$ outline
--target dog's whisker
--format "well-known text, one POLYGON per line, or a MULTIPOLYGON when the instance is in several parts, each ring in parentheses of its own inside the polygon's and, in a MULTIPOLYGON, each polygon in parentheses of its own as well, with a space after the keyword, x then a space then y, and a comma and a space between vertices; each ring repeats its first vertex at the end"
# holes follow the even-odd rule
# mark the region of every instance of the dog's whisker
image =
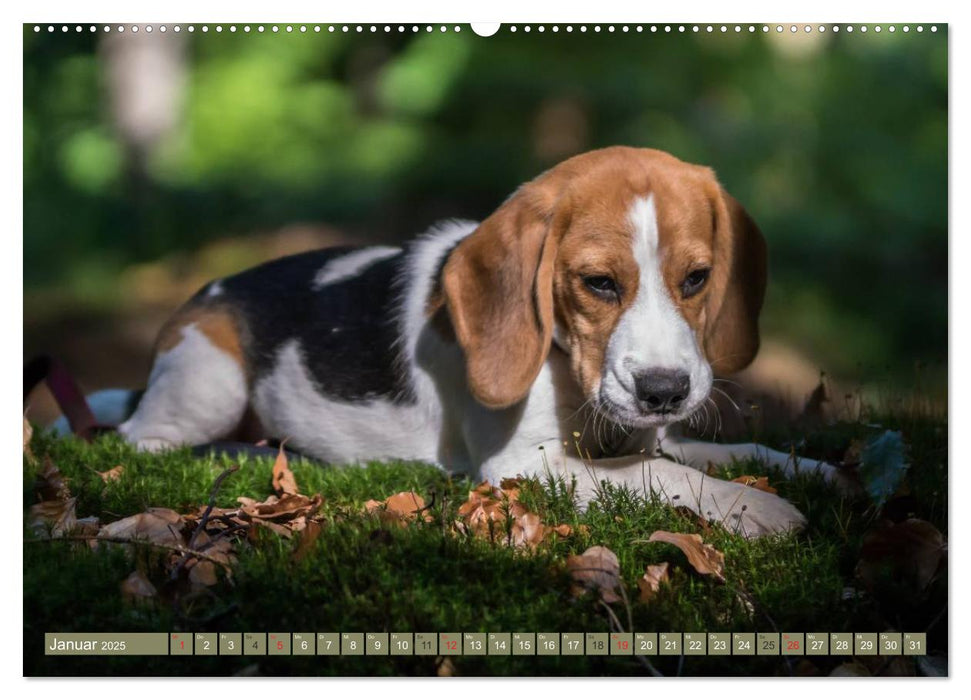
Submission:
POLYGON ((742 384, 736 381, 723 378, 713 378, 713 382, 721 382, 726 384, 730 384, 740 388, 744 388, 742 384))
MULTIPOLYGON (((722 390, 717 387, 712 386, 712 391, 717 391, 725 397, 735 409, 739 416, 743 415, 742 414, 741 410, 737 403, 733 400, 731 396, 722 390)), ((711 400, 711 397, 708 398, 711 400)))
POLYGON ((712 436, 714 438, 722 431, 723 423, 720 408, 716 402, 710 397, 708 397, 705 404, 710 403, 714 412, 716 420, 716 426, 712 436))

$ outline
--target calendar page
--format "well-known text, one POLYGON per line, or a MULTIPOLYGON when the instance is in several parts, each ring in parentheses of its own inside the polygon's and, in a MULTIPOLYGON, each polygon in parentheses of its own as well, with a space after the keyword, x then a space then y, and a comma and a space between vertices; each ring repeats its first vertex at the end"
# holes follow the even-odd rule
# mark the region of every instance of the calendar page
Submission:
POLYGON ((820 677, 948 676, 949 25, 945 22, 653 23, 645 7, 638 22, 495 23, 394 22, 28 23, 23 25, 23 675, 30 676, 820 677))

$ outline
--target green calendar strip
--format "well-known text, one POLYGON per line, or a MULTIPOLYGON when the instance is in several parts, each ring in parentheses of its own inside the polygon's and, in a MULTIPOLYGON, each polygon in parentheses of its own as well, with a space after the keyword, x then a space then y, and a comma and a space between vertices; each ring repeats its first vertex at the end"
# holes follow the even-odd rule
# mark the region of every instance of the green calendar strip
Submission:
POLYGON ((664 632, 636 633, 521 632, 416 632, 296 632, 197 633, 187 632, 157 633, 45 633, 45 655, 104 656, 134 655, 211 656, 429 656, 730 656, 916 656, 927 654, 925 633, 873 632, 664 632))

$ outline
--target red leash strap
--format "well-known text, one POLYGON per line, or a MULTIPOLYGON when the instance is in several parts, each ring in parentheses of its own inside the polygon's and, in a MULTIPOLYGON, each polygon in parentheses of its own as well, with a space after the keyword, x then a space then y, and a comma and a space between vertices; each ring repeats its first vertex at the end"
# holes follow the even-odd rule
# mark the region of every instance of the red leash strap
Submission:
POLYGON ((25 402, 34 388, 44 380, 74 433, 89 442, 99 433, 111 430, 111 426, 103 426, 98 424, 83 394, 63 363, 47 355, 42 355, 34 358, 24 366, 24 398, 25 402))

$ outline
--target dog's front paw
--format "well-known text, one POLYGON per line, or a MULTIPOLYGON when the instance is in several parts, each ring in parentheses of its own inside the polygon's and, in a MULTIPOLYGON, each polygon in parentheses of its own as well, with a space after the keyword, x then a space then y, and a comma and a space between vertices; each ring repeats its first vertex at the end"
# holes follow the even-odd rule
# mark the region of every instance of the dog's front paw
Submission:
POLYGON ((805 527, 807 521, 804 515, 787 500, 774 494, 759 490, 745 485, 728 482, 720 485, 714 492, 710 494, 709 511, 703 514, 709 519, 718 521, 729 531, 751 538, 797 531, 805 527))

